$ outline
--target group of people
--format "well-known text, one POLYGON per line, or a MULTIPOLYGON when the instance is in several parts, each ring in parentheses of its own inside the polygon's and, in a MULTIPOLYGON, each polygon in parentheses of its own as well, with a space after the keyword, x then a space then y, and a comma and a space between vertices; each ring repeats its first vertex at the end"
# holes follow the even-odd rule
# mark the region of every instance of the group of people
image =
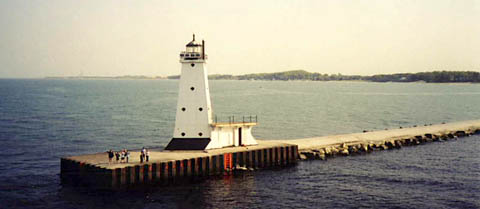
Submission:
POLYGON ((149 160, 149 154, 150 154, 148 150, 148 148, 147 150, 144 146, 141 151, 140 158, 140 162, 143 163, 144 161, 148 162, 149 160))
MULTIPOLYGON (((107 151, 109 160, 109 163, 112 163, 113 161, 114 156, 116 160, 115 162, 118 163, 118 162, 123 163, 129 163, 130 153, 127 149, 120 150, 122 151, 115 152, 110 149, 111 150, 107 151)), ((150 152, 144 147, 143 147, 140 154, 140 161, 142 164, 145 160, 145 162, 149 162, 149 160, 150 152)))
POLYGON ((123 163, 129 163, 130 153, 127 149, 123 149, 123 150, 116 152, 115 152, 111 150, 107 151, 109 160, 109 163, 112 163, 114 157, 115 157, 117 164, 118 162, 123 163))

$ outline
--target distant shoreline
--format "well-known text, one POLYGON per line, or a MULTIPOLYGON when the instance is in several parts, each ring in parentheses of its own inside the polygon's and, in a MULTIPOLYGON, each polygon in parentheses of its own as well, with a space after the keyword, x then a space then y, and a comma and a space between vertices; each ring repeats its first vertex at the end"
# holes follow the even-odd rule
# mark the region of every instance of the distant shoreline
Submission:
POLYGON ((167 77, 155 76, 149 77, 151 76, 62 76, 50 76, 48 77, 44 77, 44 79, 49 79, 68 80, 160 80, 164 79, 163 80, 167 79, 167 77))
MULTIPOLYGON (((408 73, 386 74, 381 74, 369 76, 352 75, 312 73, 302 70, 297 70, 295 71, 290 71, 270 73, 263 73, 239 75, 227 75, 217 74, 209 75, 209 80, 230 80, 275 81, 344 81, 367 82, 379 82, 384 83, 388 82, 405 83, 480 83, 480 72, 470 71, 436 71, 430 72, 408 73)), ((126 76, 65 76, 67 77, 55 76, 46 77, 43 79, 63 79, 86 80, 176 80, 180 78, 180 75, 166 76, 136 76, 128 75, 126 76)))
MULTIPOLYGON (((391 81, 385 82, 381 82, 362 80, 334 80, 324 81, 302 80, 249 80, 227 79, 211 79, 209 80, 222 81, 228 81, 251 82, 259 81, 276 82, 341 82, 364 83, 419 83, 442 84, 480 84, 479 82, 428 82, 423 81, 401 82, 397 82, 391 81)), ((47 77, 43 78, 0 78, 3 79, 30 79, 63 80, 166 80, 175 81, 179 79, 161 78, 140 79, 130 78, 117 78, 103 77, 87 78, 65 77, 47 77)))
MULTIPOLYGON (((264 73, 240 75, 236 76, 232 75, 210 75, 208 79, 217 80, 280 80, 285 81, 294 80, 317 81, 357 81, 380 82, 399 82, 408 83, 415 82, 438 83, 480 83, 480 72, 470 71, 436 71, 430 72, 408 73, 386 74, 381 74, 369 76, 333 74, 329 74, 313 73, 302 70, 297 70, 295 71, 290 71, 271 73, 264 73)), ((170 76, 167 78, 176 78, 179 76, 170 76)))
MULTIPOLYGON (((381 74, 369 76, 351 75, 313 73, 302 70, 293 70, 295 71, 290 71, 270 73, 262 73, 239 75, 223 75, 219 74, 209 75, 209 80, 247 80, 286 81, 351 81, 374 82, 387 82, 410 83, 414 82, 435 83, 480 83, 480 72, 470 71, 436 71, 430 72, 408 73, 386 74, 381 74)), ((179 79, 179 74, 174 76, 168 76, 167 79, 179 79)))

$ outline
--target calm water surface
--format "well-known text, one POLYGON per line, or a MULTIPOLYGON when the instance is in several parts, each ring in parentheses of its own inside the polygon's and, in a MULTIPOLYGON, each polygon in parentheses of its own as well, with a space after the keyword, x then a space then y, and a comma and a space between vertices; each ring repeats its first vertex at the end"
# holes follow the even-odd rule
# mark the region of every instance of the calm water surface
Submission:
MULTIPOLYGON (((324 161, 300 162, 297 166, 278 170, 262 170, 225 178, 209 179, 189 185, 156 188, 142 191, 109 193, 62 186, 59 179, 59 159, 63 156, 100 152, 110 149, 153 147, 163 148, 171 138, 174 124, 178 82, 165 80, 26 80, 0 79, 0 145, 0 208, 294 208, 356 208, 363 207, 406 208, 480 208, 480 137, 476 136, 450 141, 369 154, 335 158, 324 161)), ((252 133, 259 139, 288 139, 375 130, 476 119, 480 119, 480 85, 472 84, 375 83, 353 82, 274 82, 252 81, 210 81, 214 113, 220 118, 235 115, 239 118, 243 115, 259 115, 259 125, 252 133)))

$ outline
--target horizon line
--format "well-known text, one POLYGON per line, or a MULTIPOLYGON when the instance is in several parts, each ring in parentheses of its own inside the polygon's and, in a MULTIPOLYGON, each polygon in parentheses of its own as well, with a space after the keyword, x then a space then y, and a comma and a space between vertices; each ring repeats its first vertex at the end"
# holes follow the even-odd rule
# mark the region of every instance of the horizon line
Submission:
MULTIPOLYGON (((271 72, 260 72, 252 73, 236 74, 214 73, 210 73, 207 75, 226 75, 239 76, 253 74, 269 74, 286 72, 297 71, 304 71, 310 73, 315 73, 331 75, 339 75, 350 76, 363 76, 367 77, 368 76, 383 75, 406 74, 426 73, 431 72, 476 72, 480 73, 480 69, 468 70, 433 70, 427 71, 407 72, 385 73, 381 73, 365 75, 355 74, 330 73, 314 72, 300 69, 295 70, 291 70, 271 72)), ((57 78, 79 78, 83 77, 87 78, 92 77, 106 78, 125 77, 145 77, 153 79, 160 79, 164 78, 165 79, 170 76, 178 76, 181 74, 165 75, 143 75, 139 74, 133 75, 122 75, 62 75, 64 76, 58 75, 53 75, 37 77, 14 77, 16 76, 10 77, 0 77, 0 79, 34 79, 57 78)))

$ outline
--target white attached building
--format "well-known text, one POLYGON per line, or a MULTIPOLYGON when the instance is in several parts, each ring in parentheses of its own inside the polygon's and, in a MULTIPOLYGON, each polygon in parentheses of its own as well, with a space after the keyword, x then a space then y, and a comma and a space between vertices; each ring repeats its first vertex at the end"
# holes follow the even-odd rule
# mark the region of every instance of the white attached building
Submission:
POLYGON ((208 76, 206 65, 207 56, 205 53, 205 42, 199 43, 195 41, 195 35, 193 35, 193 40, 186 45, 186 51, 180 52, 180 63, 182 64, 181 73, 179 84, 179 93, 177 107, 175 128, 173 138, 165 149, 168 150, 202 150, 238 146, 256 145, 257 143, 251 133, 251 128, 257 124, 256 120, 242 118, 241 122, 235 122, 232 117, 228 122, 218 122, 212 120, 212 110, 209 91, 208 76))

